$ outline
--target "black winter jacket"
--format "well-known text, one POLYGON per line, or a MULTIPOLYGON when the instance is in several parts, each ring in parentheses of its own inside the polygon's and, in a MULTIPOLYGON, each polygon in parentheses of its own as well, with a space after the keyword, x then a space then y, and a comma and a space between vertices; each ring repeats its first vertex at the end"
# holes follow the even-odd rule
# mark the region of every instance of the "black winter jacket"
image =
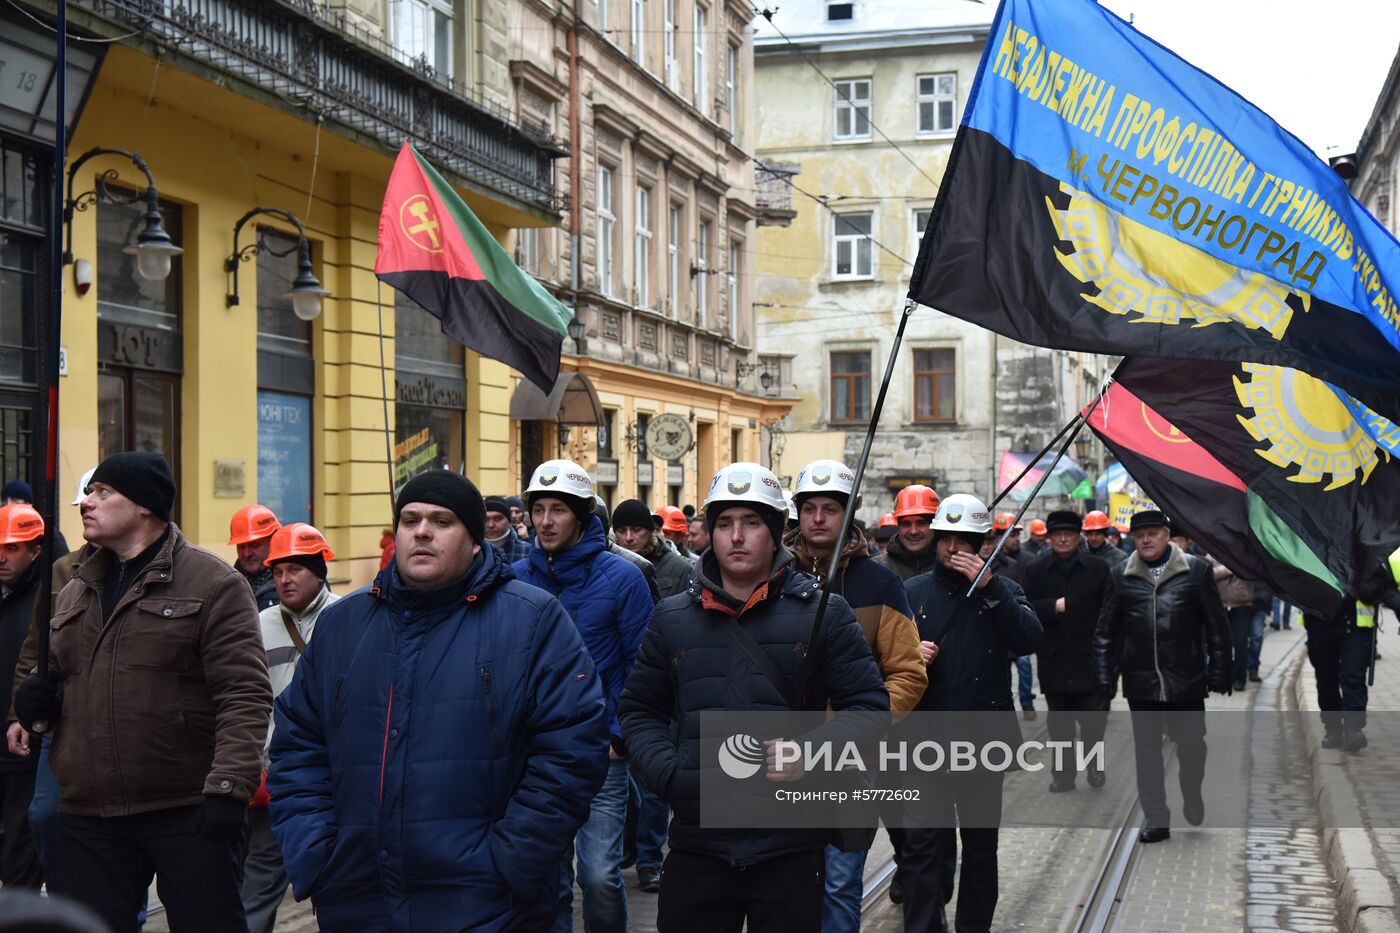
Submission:
POLYGON ((1170 554, 1158 580, 1137 552, 1111 571, 1111 584, 1102 605, 1094 641, 1096 691, 1105 696, 1113 696, 1121 672, 1125 698, 1161 701, 1203 700, 1209 692, 1229 693, 1232 679, 1232 642, 1229 624, 1210 563, 1171 545, 1170 554))
POLYGON ((1090 693, 1096 690, 1093 654, 1094 637, 1100 611, 1110 583, 1111 571, 1106 562, 1086 551, 1077 551, 1065 567, 1048 548, 1026 568, 1023 585, 1028 599, 1043 625, 1045 637, 1038 654, 1038 675, 1041 688, 1046 693, 1090 693), (1054 605, 1061 596, 1065 599, 1065 613, 1057 613, 1054 605))
POLYGON ((885 554, 873 559, 879 564, 893 571, 905 582, 918 575, 933 570, 936 560, 933 545, 920 554, 913 554, 906 549, 901 539, 897 536, 890 541, 885 554))
POLYGON ((966 577, 941 567, 905 582, 921 640, 939 643, 939 654, 928 667, 929 685, 917 709, 925 711, 1005 711, 1005 717, 996 719, 993 737, 1014 745, 1020 742, 1021 732, 1012 701, 1009 658, 1033 653, 1042 642, 1042 628, 1019 585, 1003 576, 992 574, 986 587, 969 598, 966 594, 970 584, 966 577))
MULTIPOLYGON (((41 565, 37 559, 25 574, 16 581, 13 587, 0 588, 0 684, 6 691, 3 695, 7 704, 16 683, 29 675, 29 671, 18 672, 21 649, 34 616, 34 606, 38 596, 41 565)), ((37 764, 38 754, 25 758, 13 755, 6 749, 0 749, 0 771, 33 771, 37 764)))
MULTIPOLYGON (((810 637, 820 593, 815 578, 791 568, 792 553, 780 548, 771 577, 744 605, 731 597, 715 582, 720 576, 712 550, 705 553, 700 571, 684 592, 659 603, 618 704, 629 760, 644 782, 674 808, 669 837, 670 848, 713 856, 743 867, 796 851, 821 849, 831 837, 828 829, 725 829, 700 827, 700 712, 715 710, 783 711, 789 707, 774 685, 725 632, 730 619, 735 617, 787 678, 795 677, 796 664, 810 637)), ((829 600, 819 667, 808 680, 807 709, 888 711, 888 697, 879 669, 852 612, 843 598, 833 595, 829 600)), ((887 728, 887 717, 860 718, 859 722, 841 720, 842 727, 871 727, 870 734, 841 732, 835 740, 874 741, 887 728)))

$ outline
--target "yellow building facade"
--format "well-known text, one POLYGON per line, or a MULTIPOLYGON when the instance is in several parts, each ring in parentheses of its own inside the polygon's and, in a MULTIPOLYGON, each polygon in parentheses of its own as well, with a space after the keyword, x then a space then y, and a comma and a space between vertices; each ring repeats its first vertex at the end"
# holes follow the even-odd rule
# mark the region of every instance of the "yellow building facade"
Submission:
MULTIPOLYGON (((141 154, 157 186, 164 225, 182 250, 164 282, 144 281, 124 248, 138 231, 144 204, 120 203, 146 189, 145 177, 122 155, 101 155, 84 161, 72 179, 74 195, 96 190, 98 197, 79 200, 68 227, 73 261, 63 271, 58 495, 62 531, 74 545, 82 539, 77 510, 67 506, 82 473, 118 449, 156 450, 172 462, 179 489, 175 519, 190 540, 230 557, 228 521, 237 508, 262 499, 287 520, 309 520, 323 531, 336 554, 331 579, 363 585, 378 571, 381 533, 391 524, 390 488, 422 468, 462 469, 486 491, 519 489, 509 409, 517 377, 506 366, 449 345, 427 313, 404 303, 374 276, 379 212, 398 143, 408 138, 442 169, 494 235, 509 243, 511 228, 556 224, 552 163, 561 151, 541 130, 514 124, 504 106, 505 88, 479 99, 460 84, 390 59, 368 30, 373 19, 331 18, 229 2, 228 35, 213 38, 174 16, 136 24, 109 17, 110 7, 70 1, 70 33, 113 38, 78 89, 85 96, 68 145, 70 168, 95 146, 141 154), (329 293, 318 318, 303 324, 284 295, 296 270, 298 229, 278 215, 249 218, 236 246, 262 245, 228 271, 236 222, 257 207, 293 213, 304 227, 315 275, 329 293), (238 32, 289 39, 260 59, 239 42, 238 32), (228 303, 235 276, 239 302, 228 303), (472 152, 497 152, 495 163, 472 152)), ((7 468, 37 481, 43 474, 42 447, 0 423, 7 468)), ((0 133, 0 146, 39 166, 46 155, 41 140, 0 133)), ((15 380, 16 397, 42 384, 42 360, 15 380)), ((486 4, 471 28, 489 39, 492 13, 486 4)), ((25 313, 42 319, 48 313, 37 290, 25 313)), ((52 11, 38 2, 21 12, 41 19, 52 11)), ((35 195, 48 194, 35 169, 35 195)))

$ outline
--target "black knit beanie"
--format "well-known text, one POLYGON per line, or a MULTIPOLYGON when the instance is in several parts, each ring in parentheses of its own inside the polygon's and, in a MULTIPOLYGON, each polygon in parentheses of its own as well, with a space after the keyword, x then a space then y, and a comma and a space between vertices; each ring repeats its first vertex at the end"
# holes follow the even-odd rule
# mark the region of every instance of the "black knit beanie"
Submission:
POLYGON ((155 453, 131 451, 111 455, 101 462, 92 475, 90 483, 104 483, 137 505, 146 508, 163 521, 169 521, 176 494, 176 485, 169 464, 162 455, 155 453))
POLYGON ((750 508, 762 519, 772 535, 775 552, 782 543, 788 517, 786 512, 780 512, 757 503, 745 501, 716 502, 706 507, 704 514, 707 532, 713 537, 716 522, 722 513, 731 508, 750 508))
POLYGON ((271 567, 284 563, 293 563, 305 567, 323 581, 327 580, 328 570, 324 557, 319 553, 314 554, 294 555, 284 557, 272 562, 271 567))
POLYGON ((487 513, 495 512, 509 518, 510 514, 510 507, 505 498, 500 496, 487 496, 484 501, 484 508, 487 513))
POLYGON ((449 470, 427 470, 410 479, 400 492, 394 511, 394 523, 397 528, 401 511, 408 503, 421 503, 441 506, 454 512, 467 528, 474 542, 480 544, 485 541, 485 506, 483 498, 473 483, 465 477, 449 470))
POLYGON ((628 499, 620 503, 615 509, 612 515, 612 524, 614 528, 638 527, 649 531, 654 529, 652 513, 646 505, 637 499, 628 499))

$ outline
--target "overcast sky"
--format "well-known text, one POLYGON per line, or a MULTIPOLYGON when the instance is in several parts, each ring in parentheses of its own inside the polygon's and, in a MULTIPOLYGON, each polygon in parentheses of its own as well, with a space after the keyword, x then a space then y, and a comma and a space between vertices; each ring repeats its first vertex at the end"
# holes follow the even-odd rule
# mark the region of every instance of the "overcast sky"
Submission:
POLYGON ((1135 27, 1240 93, 1324 157, 1353 151, 1369 118, 1400 42, 1400 0, 1100 0, 1101 4, 1127 20, 1131 13, 1135 27))

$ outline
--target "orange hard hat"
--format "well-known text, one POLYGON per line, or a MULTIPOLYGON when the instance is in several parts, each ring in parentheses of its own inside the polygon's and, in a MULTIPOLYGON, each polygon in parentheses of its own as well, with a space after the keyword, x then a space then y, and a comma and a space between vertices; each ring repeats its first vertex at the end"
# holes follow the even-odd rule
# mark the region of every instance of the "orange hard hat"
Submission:
POLYGON ((1038 519, 1032 519, 1029 523, 1029 530, 1032 535, 1044 535, 1048 533, 1047 526, 1044 520, 1038 519))
POLYGON ((0 507, 0 545, 26 543, 41 538, 44 533, 44 522, 42 516, 31 505, 20 503, 0 507))
POLYGON ((245 544, 258 541, 271 535, 280 527, 279 521, 273 512, 262 504, 253 504, 238 510, 231 519, 229 545, 245 544))
POLYGON ((662 519, 661 531, 688 533, 689 524, 681 508, 669 505, 663 505, 656 510, 655 514, 662 519))
POLYGON ((1003 512, 996 515, 994 521, 994 531, 1004 531, 1012 526, 1015 520, 1015 514, 1010 512, 1003 512))
POLYGON ((1107 515, 1103 511, 1097 510, 1089 512, 1085 517, 1082 524, 1082 531, 1105 531, 1109 529, 1111 524, 1107 515))
POLYGON ((892 527, 897 527, 897 521, 892 513, 886 513, 880 517, 877 528, 892 527))
POLYGON ((914 516, 925 515, 931 518, 936 514, 940 502, 938 494, 930 487, 916 484, 907 486, 897 494, 893 515, 896 520, 914 516))
POLYGON ((279 527, 273 535, 268 556, 263 565, 270 567, 277 562, 295 556, 321 555, 325 560, 333 560, 335 556, 321 532, 309 524, 299 522, 295 522, 279 527))

